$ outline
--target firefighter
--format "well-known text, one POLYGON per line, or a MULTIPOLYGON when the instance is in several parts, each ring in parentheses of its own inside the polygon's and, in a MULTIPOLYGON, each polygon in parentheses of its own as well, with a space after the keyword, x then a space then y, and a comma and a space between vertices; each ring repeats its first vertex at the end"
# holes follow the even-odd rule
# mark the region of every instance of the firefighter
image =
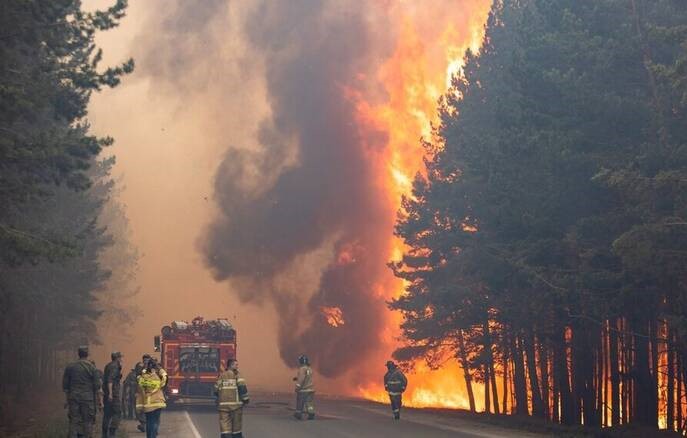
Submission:
POLYGON ((384 376, 384 385, 385 389, 388 393, 394 418, 396 420, 400 420, 400 412, 402 405, 402 394, 405 390, 407 386, 407 379, 398 366, 392 361, 386 362, 387 372, 384 376))
POLYGON ((96 409, 102 407, 100 374, 92 362, 88 360, 88 346, 79 346, 78 351, 79 360, 66 366, 63 376, 63 390, 66 396, 66 407, 68 407, 69 429, 69 438, 92 438, 94 425, 96 420, 96 409))
POLYGON ((123 414, 128 419, 132 419, 136 418, 135 404, 135 400, 137 389, 137 378, 135 369, 131 369, 124 380, 122 395, 123 414))
POLYGON ((102 422, 102 438, 115 437, 121 418, 121 380, 122 376, 121 369, 121 362, 122 354, 114 351, 111 355, 111 362, 106 365, 103 372, 103 398, 104 406, 102 422))
POLYGON ((151 357, 147 361, 146 366, 137 378, 138 386, 136 405, 137 412, 145 414, 146 424, 145 429, 147 438, 156 438, 158 434, 162 409, 166 407, 166 402, 163 390, 167 382, 167 372, 157 363, 156 359, 151 357))
POLYGON ((249 404, 249 399, 247 387, 245 381, 240 375, 238 369, 238 362, 234 359, 227 360, 227 370, 221 372, 215 385, 215 394, 218 399, 219 422, 220 428, 221 438, 242 438, 242 412, 244 405, 249 404))
POLYGON ((146 419, 144 413, 140 410, 136 408, 136 400, 138 392, 138 378, 146 367, 148 362, 152 357, 148 354, 143 354, 142 360, 135 365, 135 369, 134 388, 133 387, 134 395, 134 411, 138 422, 137 429, 141 432, 145 432, 146 419))
POLYGON ((310 365, 308 357, 306 355, 302 355, 298 358, 299 366, 297 376, 292 379, 295 381, 295 391, 297 396, 296 401, 296 411, 293 415, 299 420, 303 419, 303 414, 307 413, 308 420, 312 420, 315 418, 314 397, 313 371, 310 365))

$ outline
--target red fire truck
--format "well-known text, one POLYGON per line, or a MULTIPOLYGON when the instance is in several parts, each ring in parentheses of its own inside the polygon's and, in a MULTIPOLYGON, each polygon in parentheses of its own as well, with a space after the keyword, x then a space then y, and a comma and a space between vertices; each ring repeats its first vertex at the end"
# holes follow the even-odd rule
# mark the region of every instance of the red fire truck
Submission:
POLYGON ((227 319, 205 320, 201 317, 195 317, 191 323, 184 321, 173 321, 170 325, 162 327, 160 335, 154 338, 155 351, 160 352, 160 359, 162 367, 168 372, 168 382, 166 389, 168 401, 172 403, 180 399, 201 398, 214 398, 213 387, 220 372, 226 364, 228 358, 236 358, 236 331, 227 319))

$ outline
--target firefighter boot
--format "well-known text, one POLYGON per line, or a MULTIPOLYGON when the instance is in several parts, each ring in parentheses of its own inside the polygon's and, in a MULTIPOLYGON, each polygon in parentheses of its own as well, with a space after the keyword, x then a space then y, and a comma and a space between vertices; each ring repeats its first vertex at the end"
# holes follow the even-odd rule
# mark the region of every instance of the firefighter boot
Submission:
POLYGON ((394 418, 395 420, 399 420, 400 418, 400 412, 394 412, 394 418))
POLYGON ((115 428, 109 428, 109 437, 114 438, 116 437, 117 433, 117 429, 115 428))
POLYGON ((221 433, 220 438, 231 438, 232 434, 230 433, 221 433))
POLYGON ((314 420, 315 416, 315 414, 313 413, 309 413, 307 418, 309 419, 307 420, 314 420))
POLYGON ((302 413, 300 412, 296 412, 295 414, 294 412, 294 417, 298 420, 302 420, 302 413))
POLYGON ((237 432, 239 433, 233 433, 231 434, 231 438, 243 438, 242 432, 237 432))

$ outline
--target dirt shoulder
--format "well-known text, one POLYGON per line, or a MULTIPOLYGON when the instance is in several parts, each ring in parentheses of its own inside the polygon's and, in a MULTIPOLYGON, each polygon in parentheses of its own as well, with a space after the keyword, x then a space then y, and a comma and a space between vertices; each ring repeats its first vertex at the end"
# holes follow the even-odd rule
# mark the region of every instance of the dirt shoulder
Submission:
POLYGON ((458 421, 463 425, 468 423, 488 425, 510 430, 514 430, 546 436, 552 436, 566 438, 643 438, 647 437, 672 438, 682 436, 676 432, 664 431, 633 425, 602 429, 592 428, 586 428, 582 426, 566 426, 529 417, 523 417, 508 415, 499 415, 479 413, 473 413, 465 410, 426 408, 421 409, 407 408, 406 412, 421 412, 452 421, 458 421))

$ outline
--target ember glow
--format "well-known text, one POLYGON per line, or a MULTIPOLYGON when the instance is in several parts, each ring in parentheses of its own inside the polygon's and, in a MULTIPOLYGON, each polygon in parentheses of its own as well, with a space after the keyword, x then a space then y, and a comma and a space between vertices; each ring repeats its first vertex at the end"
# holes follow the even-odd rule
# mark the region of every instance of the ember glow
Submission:
POLYGON ((322 306, 321 311, 328 324, 333 327, 337 327, 344 326, 345 322, 342 310, 337 307, 332 307, 322 306))
MULTIPOLYGON (((450 86, 452 76, 460 73, 466 49, 478 51, 483 35, 483 28, 491 3, 485 0, 454 2, 449 11, 437 8, 429 22, 436 26, 432 33, 418 27, 419 13, 405 4, 396 5, 395 11, 402 23, 394 53, 378 72, 380 81, 386 85, 388 101, 380 105, 371 104, 364 97, 356 96, 360 128, 364 130, 385 132, 389 139, 383 156, 374 156, 378 161, 378 175, 394 218, 402 197, 411 195, 412 181, 416 174, 423 171, 423 157, 427 154, 420 139, 430 140, 433 126, 437 123, 437 102, 450 86)), ((431 370, 422 361, 418 361, 409 375, 409 387, 404 396, 404 404, 417 407, 436 407, 469 408, 461 369, 455 361, 450 361, 438 370, 431 370)), ((384 337, 385 348, 390 354, 398 345, 400 315, 389 313, 386 318, 384 337)), ((388 403, 388 398, 382 386, 375 382, 359 387, 360 394, 367 399, 388 403)), ((404 249, 402 242, 390 236, 388 253, 390 259, 399 259, 404 249)), ((404 284, 398 279, 393 287, 383 292, 387 300, 397 297, 404 291, 404 284)))

